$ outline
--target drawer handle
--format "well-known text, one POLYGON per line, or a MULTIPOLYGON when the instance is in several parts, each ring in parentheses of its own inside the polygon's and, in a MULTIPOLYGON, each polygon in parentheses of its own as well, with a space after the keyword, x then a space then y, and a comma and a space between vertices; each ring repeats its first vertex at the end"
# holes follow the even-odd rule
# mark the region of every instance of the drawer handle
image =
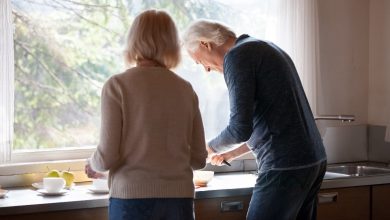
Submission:
POLYGON ((232 212, 241 211, 245 208, 244 207, 243 201, 222 201, 221 204, 221 212, 232 212))
POLYGON ((335 192, 331 193, 319 193, 318 196, 318 200, 319 204, 328 203, 330 203, 337 202, 338 194, 338 192, 335 192))

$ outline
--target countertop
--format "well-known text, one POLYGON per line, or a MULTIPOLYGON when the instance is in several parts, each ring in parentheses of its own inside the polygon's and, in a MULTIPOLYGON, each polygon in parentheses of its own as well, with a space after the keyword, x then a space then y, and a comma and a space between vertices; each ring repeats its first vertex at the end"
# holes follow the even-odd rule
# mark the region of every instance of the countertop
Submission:
MULTIPOLYGON (((43 196, 36 191, 33 187, 8 189, 9 191, 5 197, 0 199, 0 215, 7 215, 42 212, 89 208, 107 207, 108 203, 108 194, 94 194, 89 190, 90 184, 78 184, 70 190, 64 195, 60 196, 43 196)), ((216 174, 207 187, 203 187, 196 189, 195 199, 202 199, 234 196, 251 195, 257 177, 255 174, 246 172, 235 172, 233 173, 224 173, 216 174)), ((390 183, 390 175, 363 177, 340 177, 334 176, 330 173, 327 173, 322 184, 321 189, 349 187, 356 186, 384 184, 390 183)))

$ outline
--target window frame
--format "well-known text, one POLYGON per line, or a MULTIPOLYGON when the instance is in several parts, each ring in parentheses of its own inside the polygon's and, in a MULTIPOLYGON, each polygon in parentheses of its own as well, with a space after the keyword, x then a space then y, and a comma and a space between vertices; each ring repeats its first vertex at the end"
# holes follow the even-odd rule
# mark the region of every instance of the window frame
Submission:
POLYGON ((12 150, 11 154, 11 158, 9 162, 10 164, 17 163, 33 163, 47 161, 71 160, 86 159, 90 157, 95 150, 97 146, 87 146, 85 147, 65 148, 61 148, 46 150, 20 150, 16 151, 12 150))
MULTIPOLYGON (((4 152, 3 161, 0 161, 0 166, 10 166, 21 163, 32 163, 52 161, 67 160, 74 160, 85 159, 91 156, 91 155, 96 148, 96 146, 86 146, 80 147, 64 148, 41 150, 13 150, 12 142, 13 138, 13 125, 10 129, 11 131, 9 135, 6 139, 12 140, 8 145, 4 144, 0 144, 1 151, 0 152, 4 152)), ((5 12, 5 16, 3 17, 4 21, 0 21, 5 23, 7 22, 11 22, 10 27, 11 30, 4 30, 10 32, 10 39, 4 39, 4 42, 0 42, 5 45, 9 45, 13 46, 14 36, 15 27, 8 15, 12 16, 11 9, 12 11, 12 4, 11 0, 5 0, 0 3, 5 7, 1 7, 5 12), (7 41, 7 40, 12 41, 12 43, 7 41)), ((9 75, 7 84, 12 85, 15 79, 14 74, 15 68, 9 68, 8 71, 12 71, 14 72, 3 73, 9 75)), ((9 66, 14 66, 14 62, 15 58, 11 59, 5 59, 4 65, 9 66)), ((13 108, 10 107, 14 104, 14 96, 10 95, 9 99, 10 103, 9 109, 13 114, 13 108)), ((14 90, 14 86, 10 86, 10 89, 14 90)), ((13 54, 9 54, 9 56, 13 57, 13 54)), ((7 35, 7 32, 3 33, 7 35)), ((11 123, 14 121, 11 119, 11 123)))

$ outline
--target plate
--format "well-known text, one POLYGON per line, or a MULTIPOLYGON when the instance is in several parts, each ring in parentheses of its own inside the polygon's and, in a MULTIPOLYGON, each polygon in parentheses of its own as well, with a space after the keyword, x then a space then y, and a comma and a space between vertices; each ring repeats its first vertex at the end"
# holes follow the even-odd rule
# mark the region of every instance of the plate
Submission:
POLYGON ((67 192, 68 191, 63 189, 58 192, 48 192, 44 189, 41 189, 37 190, 37 192, 43 195, 48 196, 58 196, 63 195, 67 193, 67 192))
POLYGON ((89 190, 93 193, 100 194, 104 194, 109 193, 109 189, 97 189, 93 187, 87 189, 89 190))
MULTIPOLYGON (((34 182, 36 183, 32 183, 32 186, 37 189, 41 189, 45 188, 43 186, 43 182, 34 182)), ((65 186, 65 189, 72 189, 75 185, 75 183, 72 183, 70 187, 65 186)))
POLYGON ((36 183, 32 183, 32 186, 37 189, 43 189, 43 182, 34 182, 36 183))
POLYGON ((6 190, 0 189, 0 198, 4 198, 5 196, 8 192, 8 190, 6 190))

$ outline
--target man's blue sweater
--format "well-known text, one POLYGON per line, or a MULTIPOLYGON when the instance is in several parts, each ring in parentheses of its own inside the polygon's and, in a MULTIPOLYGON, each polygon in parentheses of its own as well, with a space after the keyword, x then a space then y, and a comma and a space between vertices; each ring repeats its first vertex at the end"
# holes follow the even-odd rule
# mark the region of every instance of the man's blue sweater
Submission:
POLYGON ((282 50, 274 44, 256 39, 246 35, 242 35, 237 39, 235 44, 224 57, 224 76, 229 91, 230 109, 230 118, 229 125, 214 139, 209 142, 209 146, 216 152, 228 151, 235 144, 246 142, 256 157, 259 171, 263 172, 269 170, 283 170, 294 169, 312 166, 327 159, 321 137, 316 126, 315 121, 295 67, 290 57, 282 50))

